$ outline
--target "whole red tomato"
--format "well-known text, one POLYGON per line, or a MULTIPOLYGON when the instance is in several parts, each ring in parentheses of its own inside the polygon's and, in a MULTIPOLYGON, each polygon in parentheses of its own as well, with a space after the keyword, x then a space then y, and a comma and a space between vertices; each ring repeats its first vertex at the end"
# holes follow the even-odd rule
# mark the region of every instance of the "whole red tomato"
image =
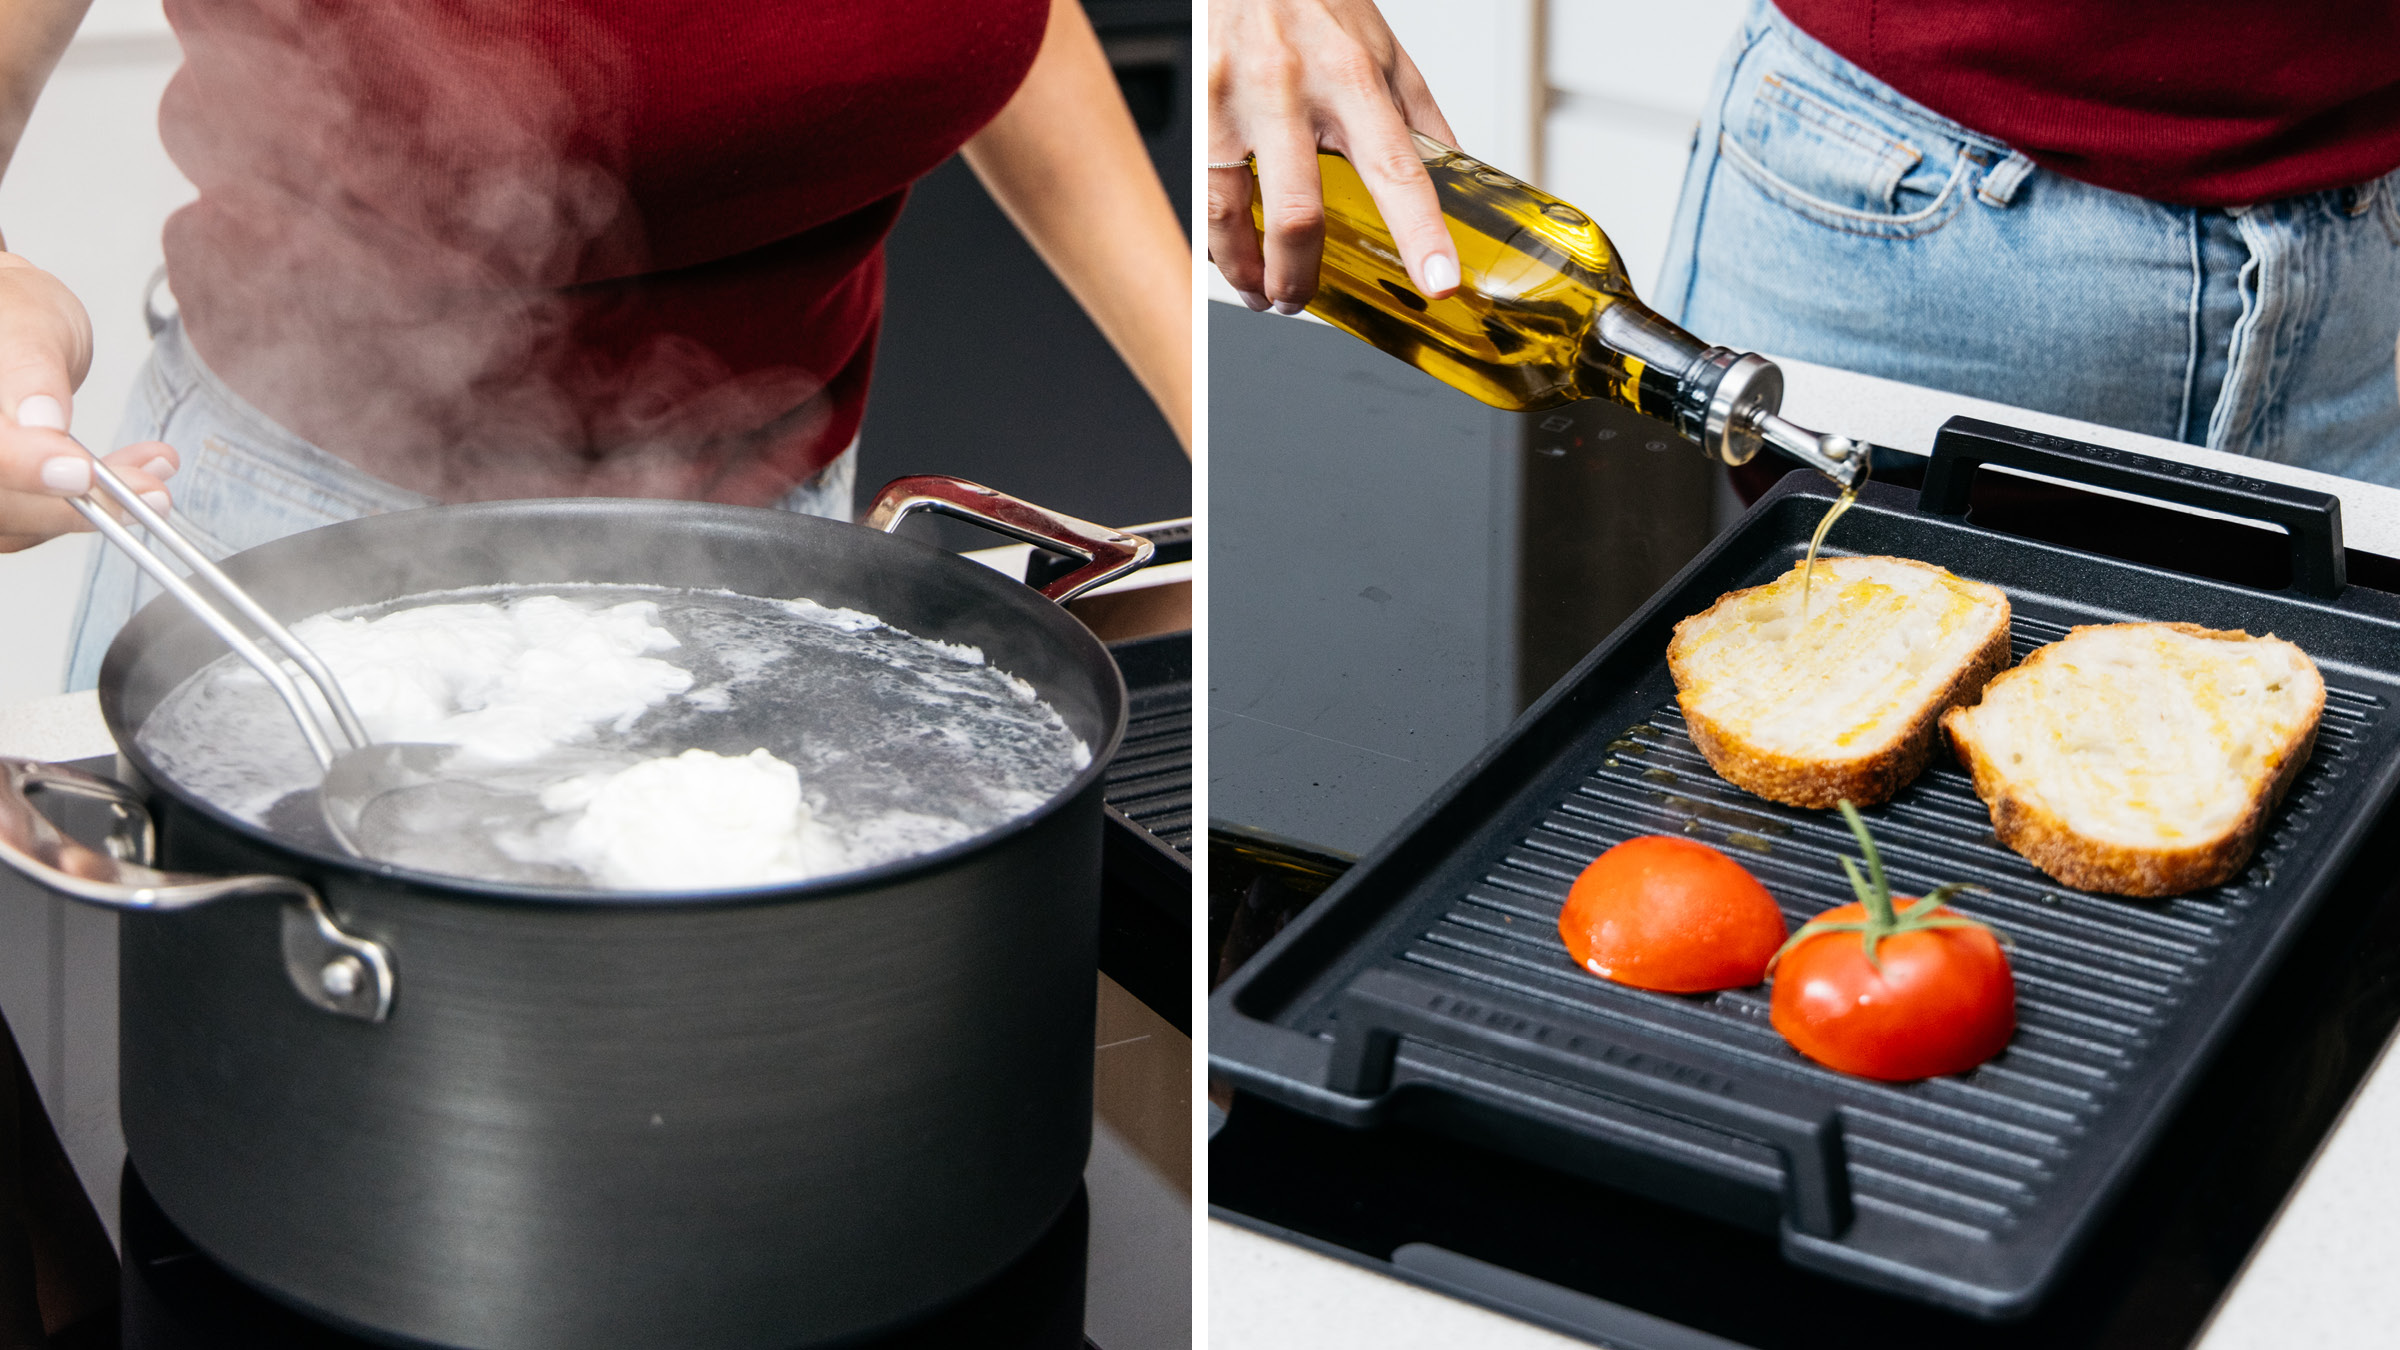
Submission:
MULTIPOLYGON (((2001 947, 1989 928, 1976 927, 1924 927, 1898 932, 1877 942, 1875 963, 1869 963, 1860 930, 1820 931, 1797 942, 1776 964, 1770 1010, 1772 1025, 1800 1052, 1832 1068, 1875 1079, 1905 1081, 1965 1071, 1996 1055, 2015 1030, 2013 978, 2001 947)), ((1835 923, 1866 919, 1867 907, 1853 902, 1821 916, 1835 923)), ((1950 914, 1917 902, 1907 914, 1950 914)))
POLYGON ((1805 924, 1774 960, 1770 1022, 1800 1053, 1837 1070, 1882 1080, 1905 1081, 1966 1071, 1999 1053, 2014 1033, 2014 981, 2000 943, 1993 931, 1941 904, 1951 887, 1938 888, 1929 900, 1903 898, 1895 905, 1871 839, 1848 801, 1840 804, 1866 854, 1867 877, 1843 859, 1861 901, 1830 910, 1805 924))
POLYGON ((1686 994, 1758 984, 1787 933, 1782 915, 1766 889, 1740 865, 1709 845, 1678 836, 1646 836, 1630 840, 1602 853, 1573 883, 1560 918, 1560 933, 1575 963, 1603 979, 1652 990, 1686 994))

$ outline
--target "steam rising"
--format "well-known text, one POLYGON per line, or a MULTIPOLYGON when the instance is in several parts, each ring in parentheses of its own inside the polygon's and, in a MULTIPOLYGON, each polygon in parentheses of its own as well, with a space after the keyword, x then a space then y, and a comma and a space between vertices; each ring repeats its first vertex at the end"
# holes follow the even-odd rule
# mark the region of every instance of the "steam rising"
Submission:
POLYGON ((741 295, 741 272, 702 258, 654 258, 646 225, 624 185, 626 57, 562 14, 530 20, 556 29, 531 38, 503 25, 528 23, 522 11, 276 0, 198 6, 171 0, 170 12, 188 55, 162 106, 163 139, 202 197, 168 223, 170 274, 197 349, 232 387, 275 420, 381 478, 444 500, 595 494, 767 502, 791 485, 760 468, 762 451, 815 443, 830 415, 819 376, 790 366, 736 372, 696 336, 741 295), (609 282, 676 268, 684 273, 661 295, 609 282))

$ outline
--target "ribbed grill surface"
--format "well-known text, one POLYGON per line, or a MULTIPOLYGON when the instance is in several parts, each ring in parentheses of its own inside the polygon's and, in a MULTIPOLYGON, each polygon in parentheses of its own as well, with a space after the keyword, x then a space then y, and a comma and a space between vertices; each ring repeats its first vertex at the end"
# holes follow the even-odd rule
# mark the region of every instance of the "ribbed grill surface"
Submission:
MULTIPOLYGON (((1837 815, 1776 806, 1719 780, 1693 746, 1671 699, 1619 736, 1573 791, 1402 954, 1405 962, 1446 972, 1472 988, 1509 992, 1709 1048, 1715 1062, 1746 1061, 1808 1079, 1843 1104, 1855 1204, 1957 1238, 1993 1238, 2040 1200, 2059 1160, 2111 1109, 2125 1072, 2184 1004, 2192 977, 2247 939, 2276 868, 2296 849, 2308 850, 2331 785, 2355 768, 2356 747, 2384 706, 2376 696, 2332 688, 2314 753, 2251 866, 2229 886, 2160 903, 2079 894, 2055 883, 1996 841, 1985 808, 1948 754, 1893 802, 1867 812, 1897 892, 1916 895, 1943 881, 1974 884, 1954 905, 2008 935, 2017 985, 2019 1032, 2004 1054, 1968 1075, 1895 1087, 1837 1074, 1801 1060, 1770 1027, 1764 988, 1697 997, 1656 995, 1599 981, 1573 968, 1555 931, 1570 881, 1601 851, 1637 834, 1686 833, 1726 850, 1761 878, 1793 924, 1851 898, 1837 859, 1857 850, 1837 815)), ((2067 630, 2018 614, 2012 632, 2017 657, 2067 630)))
POLYGON ((1191 685, 1186 680, 1131 689, 1127 734, 1105 776, 1104 799, 1138 824, 1188 857, 1191 849, 1192 751, 1191 685))

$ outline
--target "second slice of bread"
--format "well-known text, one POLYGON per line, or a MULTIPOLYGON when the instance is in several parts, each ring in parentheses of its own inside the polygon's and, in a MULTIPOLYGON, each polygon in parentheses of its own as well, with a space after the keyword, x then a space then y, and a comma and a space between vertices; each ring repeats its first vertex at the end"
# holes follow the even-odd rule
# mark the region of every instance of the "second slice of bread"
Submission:
POLYGON ((2325 702, 2325 685, 2313 662, 2290 641, 2180 623, 2130 623, 2079 627, 1989 684, 1979 705, 1950 712, 1942 722, 2003 842, 2062 883, 2082 889, 2144 898, 2175 895, 2228 881, 2250 859, 2271 812, 2309 756, 2325 702))
POLYGON ((1721 777, 1770 800, 1808 808, 1830 808, 1845 798, 1862 806, 1887 800, 1921 772, 1935 750, 1938 720, 1946 709, 1971 701, 2009 659, 2009 602, 2000 588, 1961 578, 1937 566, 1901 557, 1865 556, 1819 560, 1803 622, 1800 566, 1770 584, 1724 594, 1710 609, 1678 623, 1667 655, 1691 738, 1721 777))

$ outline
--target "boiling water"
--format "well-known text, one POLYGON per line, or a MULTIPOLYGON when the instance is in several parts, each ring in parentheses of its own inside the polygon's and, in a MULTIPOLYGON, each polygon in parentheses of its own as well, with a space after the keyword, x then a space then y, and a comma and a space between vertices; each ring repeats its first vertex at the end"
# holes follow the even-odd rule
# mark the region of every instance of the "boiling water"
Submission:
MULTIPOLYGON (((979 835, 1045 804, 1090 763, 1089 749, 1030 685, 988 664, 979 650, 919 638, 859 612, 717 592, 605 585, 443 591, 315 617, 293 626, 328 661, 376 741, 431 741, 460 747, 446 772, 460 781, 423 797, 388 799, 405 826, 377 856, 412 867, 492 880, 635 889, 700 889, 794 881, 894 861, 979 835)), ((144 723, 138 742, 177 786, 286 839, 337 850, 317 811, 319 768, 266 682, 230 655, 187 678, 144 723)))

